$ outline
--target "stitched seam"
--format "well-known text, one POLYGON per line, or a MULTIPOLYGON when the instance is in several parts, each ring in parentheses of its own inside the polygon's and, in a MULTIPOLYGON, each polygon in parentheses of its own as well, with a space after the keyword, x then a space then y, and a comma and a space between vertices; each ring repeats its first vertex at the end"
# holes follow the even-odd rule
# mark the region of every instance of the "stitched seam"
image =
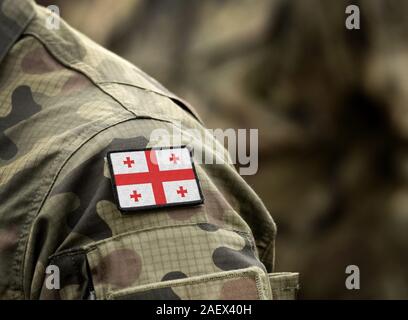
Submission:
MULTIPOLYGON (((129 109, 117 98, 102 87, 103 84, 116 84, 125 86, 126 85, 131 86, 140 90, 153 93, 171 100, 171 99, 175 99, 180 101, 184 106, 185 104, 178 97, 172 94, 167 95, 163 93, 149 89, 130 83, 115 81, 99 81, 86 72, 86 69, 90 70, 90 73, 98 73, 95 67, 88 64, 86 64, 81 61, 77 61, 77 64, 82 66, 82 68, 75 67, 72 62, 67 61, 59 56, 54 50, 53 45, 48 43, 47 39, 43 39, 40 35, 35 32, 35 30, 31 30, 24 33, 25 36, 30 36, 38 40, 47 50, 52 57, 67 68, 83 75, 89 79, 98 89, 113 99, 120 104, 122 108, 135 116, 138 116, 133 111, 129 109)), ((201 123, 200 119, 190 109, 187 105, 186 108, 188 110, 189 114, 193 116, 197 121, 201 123)), ((38 17, 34 17, 33 21, 39 18, 38 17)), ((71 56, 72 60, 75 60, 74 57, 71 56)), ((176 106, 182 109, 180 106, 176 106)))
MULTIPOLYGON (((77 68, 70 63, 60 58, 53 50, 51 45, 50 45, 44 40, 38 34, 33 31, 28 31, 24 33, 24 35, 30 37, 30 36, 40 42, 45 48, 50 55, 57 61, 65 67, 82 75, 86 77, 90 81, 103 93, 108 96, 120 105, 124 110, 137 117, 137 114, 129 109, 119 100, 101 87, 96 80, 81 69, 77 68)), ((90 65, 83 64, 88 68, 90 68, 90 65)), ((140 89, 142 88, 137 87, 140 89)))

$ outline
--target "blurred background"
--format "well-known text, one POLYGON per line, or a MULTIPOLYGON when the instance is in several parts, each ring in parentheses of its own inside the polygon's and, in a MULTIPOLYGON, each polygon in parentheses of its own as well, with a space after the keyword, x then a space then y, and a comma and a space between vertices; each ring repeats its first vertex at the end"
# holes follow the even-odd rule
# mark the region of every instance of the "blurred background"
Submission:
POLYGON ((135 64, 194 105, 209 128, 259 128, 259 172, 245 178, 261 197, 278 225, 276 271, 300 271, 302 287, 299 298, 308 299, 318 298, 337 299, 408 298, 408 22, 408 0, 202 0, 38 0, 43 5, 58 4, 62 18, 95 41, 135 64), (361 13, 361 30, 345 29, 345 7, 350 4, 359 5, 361 13), (358 265, 361 273, 361 289, 352 291, 345 289, 346 265, 358 265))

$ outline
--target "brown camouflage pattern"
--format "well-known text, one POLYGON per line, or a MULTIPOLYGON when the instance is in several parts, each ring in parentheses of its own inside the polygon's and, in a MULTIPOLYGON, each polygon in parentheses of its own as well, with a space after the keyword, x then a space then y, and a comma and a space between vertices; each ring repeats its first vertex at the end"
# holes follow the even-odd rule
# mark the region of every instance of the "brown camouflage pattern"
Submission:
POLYGON ((274 255, 275 224, 259 198, 230 165, 196 165, 206 203, 199 206, 142 212, 130 215, 121 215, 114 201, 105 156, 109 150, 151 147, 150 133, 157 128, 171 131, 181 122, 184 143, 192 143, 196 151, 207 147, 185 134, 185 127, 203 132, 204 128, 192 108, 134 66, 100 47, 62 22, 59 31, 45 29, 46 10, 30 1, 15 1, 1 0, 0 5, 0 23, 9 25, 9 40, 1 35, 0 54, 0 104, 0 299, 86 299, 94 290, 96 299, 114 298, 116 292, 149 286, 166 289, 164 293, 155 294, 147 292, 142 298, 188 298, 192 299, 221 298, 272 298, 270 284, 260 287, 254 279, 263 278, 273 271, 274 255), (45 286, 45 269, 50 263, 60 268, 61 290, 48 290, 45 286), (200 279, 188 287, 175 285, 181 280, 200 279), (234 273, 234 279, 226 281, 223 277, 228 272, 234 273), (242 295, 237 295, 236 288, 241 288, 242 295), (199 282, 202 276, 208 282, 199 282))

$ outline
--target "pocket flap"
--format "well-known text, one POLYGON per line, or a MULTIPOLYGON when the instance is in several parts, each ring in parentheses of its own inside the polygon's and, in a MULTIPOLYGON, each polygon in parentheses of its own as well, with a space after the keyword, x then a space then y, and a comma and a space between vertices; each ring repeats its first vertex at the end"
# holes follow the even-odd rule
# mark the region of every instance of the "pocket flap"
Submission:
POLYGON ((173 300, 257 300, 264 300, 271 299, 272 297, 268 278, 264 271, 257 267, 250 267, 251 268, 216 273, 173 280, 154 283, 125 289, 113 292, 108 295, 108 299, 129 300, 156 300, 160 299, 173 300))

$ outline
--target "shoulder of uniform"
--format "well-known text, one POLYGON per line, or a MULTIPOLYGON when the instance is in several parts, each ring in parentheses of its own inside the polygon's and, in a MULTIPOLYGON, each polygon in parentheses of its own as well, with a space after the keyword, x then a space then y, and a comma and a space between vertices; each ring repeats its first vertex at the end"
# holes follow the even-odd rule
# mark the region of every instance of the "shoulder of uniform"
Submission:
POLYGON ((25 31, 25 34, 35 36, 60 63, 85 75, 96 85, 102 87, 111 84, 115 84, 127 86, 131 86, 140 90, 148 91, 168 98, 178 105, 178 106, 192 114, 196 119, 200 120, 198 114, 191 105, 168 90, 157 81, 126 60, 107 50, 71 27, 61 20, 58 30, 50 30, 45 27, 46 20, 48 16, 47 10, 40 6, 36 6, 36 16, 25 31))

